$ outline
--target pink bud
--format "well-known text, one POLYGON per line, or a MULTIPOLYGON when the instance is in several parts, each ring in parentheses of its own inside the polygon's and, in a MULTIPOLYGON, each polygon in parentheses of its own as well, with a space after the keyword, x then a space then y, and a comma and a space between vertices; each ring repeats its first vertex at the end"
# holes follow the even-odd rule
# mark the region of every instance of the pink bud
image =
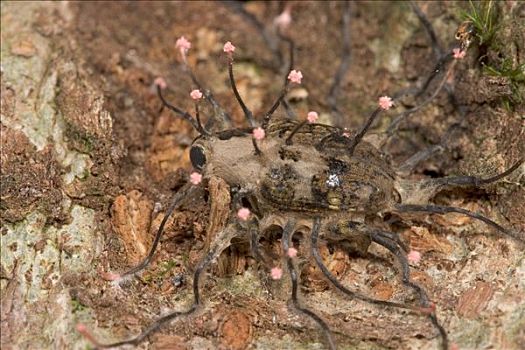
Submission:
POLYGON ((292 247, 288 249, 287 254, 290 258, 292 258, 296 257, 298 252, 297 249, 296 249, 292 247))
POLYGON ((237 213, 238 218, 242 220, 243 221, 247 221, 250 216, 251 213, 249 209, 244 207, 242 208, 240 208, 237 213))
POLYGON ((274 25, 276 26, 282 31, 286 30, 288 28, 292 21, 292 19, 289 8, 286 8, 281 14, 274 19, 274 25))
POLYGON ((275 267, 271 269, 271 278, 274 280, 278 280, 282 278, 283 273, 282 269, 278 267, 275 267))
POLYGON ((121 276, 119 274, 108 272, 102 272, 100 274, 103 279, 107 281, 114 281, 118 280, 121 276))
POLYGON ((292 70, 289 74, 287 78, 293 83, 300 84, 303 77, 303 76, 301 72, 302 71, 292 70))
POLYGON ((82 323, 78 323, 75 328, 84 338, 90 342, 97 348, 100 346, 98 345, 100 345, 89 331, 87 327, 82 323))
POLYGON ((318 113, 314 111, 309 111, 307 115, 307 119, 309 123, 315 123, 318 119, 319 118, 318 113))
POLYGON ((419 311, 425 314, 430 315, 434 314, 436 311, 436 304, 430 301, 429 306, 425 307, 418 307, 419 311))
POLYGON ((154 85, 158 86, 159 88, 163 90, 167 88, 167 84, 163 77, 156 77, 154 81, 154 85))
POLYGON ((232 54, 235 50, 236 49, 234 45, 229 41, 224 44, 223 50, 225 53, 232 54))
POLYGON ((87 327, 82 323, 78 323, 75 328, 76 328, 76 330, 80 333, 85 333, 87 331, 87 327))
POLYGON ((456 59, 463 59, 466 55, 466 51, 463 51, 459 48, 454 48, 453 51, 453 57, 456 59))
POLYGON ((389 109, 393 106, 393 102, 391 97, 385 96, 383 96, 379 98, 379 107, 384 110, 388 110, 389 109))
POLYGON ((417 251, 413 250, 412 250, 407 254, 407 258, 410 263, 418 264, 420 262, 421 258, 421 253, 417 251))
POLYGON ((181 37, 177 39, 175 46, 180 50, 184 56, 191 47, 191 42, 187 40, 184 36, 181 36, 181 37))
POLYGON ((190 91, 190 97, 195 100, 199 100, 198 99, 202 98, 203 95, 201 91, 197 89, 190 91))
POLYGON ((263 128, 259 127, 258 127, 253 130, 253 137, 257 140, 261 140, 265 138, 265 130, 263 128))
POLYGON ((455 343, 451 343, 449 347, 449 350, 460 350, 459 346, 455 343))
POLYGON ((202 179, 202 174, 201 174, 197 172, 192 172, 190 175, 190 181, 193 185, 197 185, 201 183, 202 179))

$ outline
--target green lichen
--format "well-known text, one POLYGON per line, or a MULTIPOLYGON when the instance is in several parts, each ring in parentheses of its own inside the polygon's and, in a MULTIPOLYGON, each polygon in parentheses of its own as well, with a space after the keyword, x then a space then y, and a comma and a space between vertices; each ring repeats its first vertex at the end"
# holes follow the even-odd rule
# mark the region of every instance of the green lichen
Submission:
POLYGON ((72 313, 82 312, 83 311, 87 309, 87 307, 82 304, 78 301, 74 299, 72 299, 71 302, 71 307, 72 313))
POLYGON ((79 152, 87 154, 91 154, 95 147, 96 142, 96 138, 90 135, 85 132, 79 130, 79 128, 70 123, 66 122, 65 129, 65 134, 68 138, 73 147, 79 152))
POLYGON ((161 262, 159 271, 154 274, 148 275, 143 278, 144 281, 148 283, 153 282, 159 282, 164 280, 166 276, 167 275, 176 267, 180 265, 176 260, 172 259, 162 263, 161 262))

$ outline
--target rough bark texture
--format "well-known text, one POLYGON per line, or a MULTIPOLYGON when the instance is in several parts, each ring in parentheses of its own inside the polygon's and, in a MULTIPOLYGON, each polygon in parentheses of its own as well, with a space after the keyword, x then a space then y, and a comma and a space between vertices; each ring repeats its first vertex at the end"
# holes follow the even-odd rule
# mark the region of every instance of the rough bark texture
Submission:
MULTIPOLYGON (((172 193, 184 183, 190 168, 187 149, 194 135, 189 126, 164 110, 161 115, 152 84, 155 77, 164 76, 170 87, 168 97, 182 108, 193 108, 187 93, 194 87, 181 68, 173 42, 183 34, 194 42, 189 58, 196 73, 238 123, 243 118, 229 87, 221 44, 230 39, 237 47, 235 68, 240 92, 258 116, 268 108, 281 89, 282 77, 267 64, 275 60, 258 32, 230 8, 218 3, 26 2, 1 3, 1 277, 1 349, 85 349, 88 343, 74 330, 78 321, 87 324, 100 339, 117 340, 135 334, 166 309, 185 309, 191 298, 191 271, 206 245, 206 230, 219 224, 208 222, 209 204, 202 195, 173 216, 152 267, 139 279, 118 287, 100 279, 100 271, 122 271, 138 262, 148 249, 172 193)), ((496 233, 480 223, 454 215, 414 221, 402 234, 412 247, 424 253, 422 262, 413 268, 413 278, 426 287, 452 340, 461 349, 523 349, 525 345, 525 266, 524 245, 496 233)), ((464 121, 444 151, 417 167, 414 177, 458 174, 489 175, 505 170, 525 152, 525 116, 523 80, 507 74, 488 74, 480 63, 496 68, 506 64, 523 69, 525 58, 525 3, 508 1, 498 3, 498 27, 490 45, 474 45, 449 82, 464 114, 464 121)), ((231 260, 223 256, 202 287, 207 306, 196 316, 172 324, 142 344, 140 348, 163 349, 325 348, 324 342, 315 325, 287 308, 287 284, 266 286, 263 273, 243 251, 230 251, 231 260), (269 295, 268 288, 279 292, 269 295)), ((352 61, 337 102, 348 128, 360 125, 380 95, 413 85, 430 71, 436 58, 418 19, 405 2, 354 3, 350 25, 352 61)), ((331 327, 341 349, 440 348, 436 332, 424 317, 353 301, 329 289, 311 275, 301 301, 315 308, 331 327)), ((303 86, 292 91, 294 108, 301 117, 309 110, 320 110, 322 122, 332 122, 325 99, 341 55, 341 3, 299 2, 293 7, 291 35, 297 42, 296 65, 305 75, 303 86)), ((516 230, 525 230, 525 179, 523 167, 509 178, 472 194, 445 192, 437 201, 476 210, 516 230)), ((409 300, 412 294, 403 289, 388 253, 376 247, 373 257, 349 258, 339 253, 331 263, 344 284, 379 298, 409 300)), ((388 149, 396 163, 438 140, 461 115, 443 93, 433 104, 408 119, 388 149)), ((463 4, 436 2, 420 4, 445 48, 450 48, 463 4)), ((278 3, 246 3, 245 8, 267 25, 279 12, 278 3)), ((378 131, 388 126, 388 116, 378 124, 378 131)), ((213 212, 225 210, 214 205, 213 212)))

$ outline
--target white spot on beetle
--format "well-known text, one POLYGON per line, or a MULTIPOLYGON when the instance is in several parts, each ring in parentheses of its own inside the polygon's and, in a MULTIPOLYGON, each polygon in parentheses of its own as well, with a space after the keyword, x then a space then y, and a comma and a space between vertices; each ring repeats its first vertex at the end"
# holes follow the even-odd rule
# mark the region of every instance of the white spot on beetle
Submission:
POLYGON ((334 174, 330 174, 327 181, 326 182, 327 186, 331 188, 338 187, 340 186, 340 180, 338 176, 339 175, 334 174))

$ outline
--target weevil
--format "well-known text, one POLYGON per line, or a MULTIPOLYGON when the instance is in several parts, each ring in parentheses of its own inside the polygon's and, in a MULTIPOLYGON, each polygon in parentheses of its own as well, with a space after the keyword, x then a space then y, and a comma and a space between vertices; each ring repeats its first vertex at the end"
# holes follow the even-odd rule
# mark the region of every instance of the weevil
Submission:
MULTIPOLYGON (((164 97, 162 84, 157 84, 157 92, 164 108, 168 108, 192 124, 199 134, 189 149, 192 165, 202 176, 203 184, 224 183, 228 188, 228 198, 231 202, 231 212, 224 220, 224 224, 207 244, 207 251, 195 268, 193 278, 193 303, 187 310, 172 312, 158 319, 136 337, 118 342, 105 344, 98 341, 82 326, 78 329, 99 348, 115 347, 128 344, 137 345, 163 325, 177 318, 193 314, 202 304, 199 287, 202 274, 223 251, 229 247, 233 238, 244 237, 250 242, 251 255, 268 271, 272 266, 271 254, 260 246, 260 238, 275 239, 264 235, 277 226, 280 230, 281 256, 286 266, 292 287, 290 299, 295 310, 314 321, 322 331, 328 348, 335 349, 336 343, 328 323, 313 310, 303 305, 299 299, 299 276, 295 254, 291 243, 295 232, 306 232, 311 255, 320 270, 333 287, 350 297, 383 306, 407 309, 427 316, 441 336, 443 349, 449 349, 449 340, 446 331, 438 319, 435 306, 422 287, 411 279, 408 255, 410 250, 397 233, 390 229, 385 218, 408 213, 459 213, 483 222, 503 234, 522 242, 525 238, 522 232, 513 231, 480 214, 462 208, 431 204, 432 198, 442 189, 458 187, 478 187, 495 182, 511 174, 523 164, 524 160, 520 159, 502 173, 486 178, 466 176, 410 180, 403 177, 403 172, 414 164, 403 165, 395 168, 373 140, 366 137, 371 126, 381 113, 397 103, 404 96, 386 97, 372 113, 362 127, 353 132, 337 127, 318 123, 295 120, 276 111, 281 104, 289 112, 285 99, 291 79, 286 80, 282 92, 269 111, 256 119, 242 99, 236 86, 233 70, 233 47, 231 43, 223 49, 227 54, 230 81, 234 94, 242 109, 249 127, 219 129, 228 121, 202 124, 197 103, 195 116, 169 103, 164 97), (343 285, 325 264, 319 250, 319 239, 344 248, 347 252, 365 256, 372 243, 384 247, 394 255, 401 267, 401 279, 403 284, 414 291, 420 302, 416 305, 399 303, 377 299, 358 293, 343 285), (245 209, 249 216, 236 215, 238 209, 245 209)), ((423 86, 410 94, 418 96, 428 89, 432 80, 441 75, 441 80, 430 97, 411 109, 395 118, 393 124, 431 102, 442 89, 454 66, 453 53, 443 55, 423 86)), ((168 218, 186 198, 196 194, 195 184, 188 183, 175 196, 160 226, 148 255, 139 265, 121 275, 111 276, 111 279, 133 276, 148 266, 153 257, 168 218)), ((460 52, 464 53, 472 42, 474 31, 468 23, 463 23, 456 34, 460 52)), ((186 67, 193 81, 211 105, 218 106, 212 94, 204 89, 188 67, 186 67)), ((293 71, 293 41, 279 31, 280 39, 290 44, 289 72, 293 71)), ((181 50, 185 64, 187 50, 181 50)))

